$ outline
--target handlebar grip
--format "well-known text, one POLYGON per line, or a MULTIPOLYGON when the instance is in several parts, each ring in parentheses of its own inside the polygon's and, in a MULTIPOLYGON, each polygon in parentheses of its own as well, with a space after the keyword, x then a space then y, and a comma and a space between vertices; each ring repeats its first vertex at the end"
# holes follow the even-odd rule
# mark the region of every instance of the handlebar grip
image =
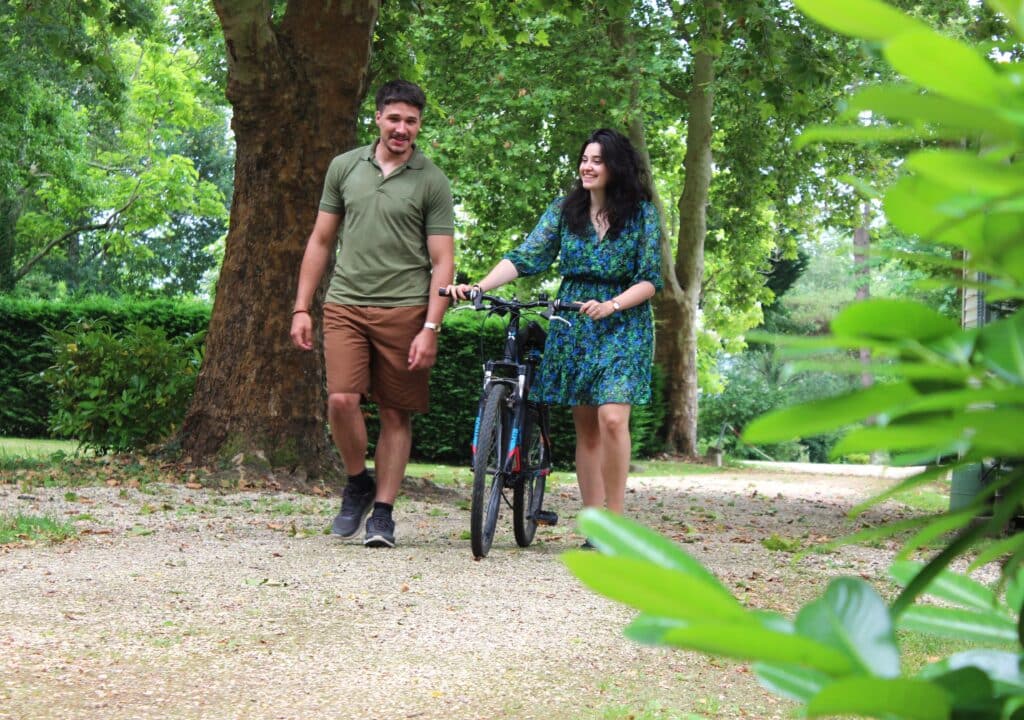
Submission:
POLYGON ((578 302, 572 302, 568 301, 556 300, 554 306, 556 310, 563 310, 577 312, 581 309, 583 304, 578 302))
POLYGON ((449 295, 448 289, 445 287, 439 287, 438 292, 439 296, 446 297, 450 296, 449 295))

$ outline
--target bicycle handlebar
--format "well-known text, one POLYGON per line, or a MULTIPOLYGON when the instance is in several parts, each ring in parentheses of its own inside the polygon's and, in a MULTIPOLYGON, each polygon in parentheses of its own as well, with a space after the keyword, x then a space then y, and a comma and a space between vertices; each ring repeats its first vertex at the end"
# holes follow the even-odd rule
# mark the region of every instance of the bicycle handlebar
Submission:
MULTIPOLYGON (((565 311, 578 312, 581 308, 583 303, 559 300, 550 300, 546 299, 523 302, 515 299, 511 300, 475 291, 471 291, 470 297, 475 309, 484 309, 483 301, 490 302, 492 307, 516 310, 545 307, 554 312, 565 311)), ((450 297, 447 288, 438 288, 438 294, 443 297, 450 297)))

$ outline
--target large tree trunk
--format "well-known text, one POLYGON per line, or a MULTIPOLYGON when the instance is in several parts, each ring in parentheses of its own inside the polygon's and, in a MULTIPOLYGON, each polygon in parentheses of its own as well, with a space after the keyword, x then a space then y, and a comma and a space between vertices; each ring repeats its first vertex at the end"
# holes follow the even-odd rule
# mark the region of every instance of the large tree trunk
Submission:
POLYGON ((707 226, 706 215, 712 172, 711 142, 713 131, 712 120, 714 97, 712 86, 715 78, 714 56, 705 50, 698 50, 693 59, 693 81, 687 101, 688 110, 684 189, 678 203, 679 215, 679 235, 674 267, 675 283, 667 284, 656 306, 658 338, 656 360, 666 374, 666 444, 670 450, 689 456, 697 455, 697 423, 698 401, 697 362, 697 322, 704 268, 704 246, 707 226))
POLYGON ((195 397, 181 431, 182 447, 194 463, 207 463, 241 453, 263 458, 273 467, 291 467, 315 476, 327 466, 330 456, 325 435, 322 341, 312 353, 292 349, 289 338, 292 304, 305 243, 314 221, 324 174, 333 156, 355 145, 356 120, 364 93, 373 30, 378 12, 378 0, 289 0, 283 19, 274 22, 269 0, 214 0, 226 41, 229 71, 227 95, 233 106, 233 127, 237 144, 235 180, 229 233, 195 397))

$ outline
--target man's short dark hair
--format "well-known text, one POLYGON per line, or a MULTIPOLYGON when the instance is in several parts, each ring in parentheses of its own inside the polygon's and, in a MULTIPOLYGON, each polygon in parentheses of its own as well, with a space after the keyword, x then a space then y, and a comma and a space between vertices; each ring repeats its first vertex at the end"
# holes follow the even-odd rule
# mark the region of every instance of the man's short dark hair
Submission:
POLYGON ((426 99, 423 90, 417 85, 408 81, 398 79, 389 82, 380 87, 375 97, 376 108, 379 113, 386 105, 399 102, 412 105, 422 112, 426 104, 426 99))

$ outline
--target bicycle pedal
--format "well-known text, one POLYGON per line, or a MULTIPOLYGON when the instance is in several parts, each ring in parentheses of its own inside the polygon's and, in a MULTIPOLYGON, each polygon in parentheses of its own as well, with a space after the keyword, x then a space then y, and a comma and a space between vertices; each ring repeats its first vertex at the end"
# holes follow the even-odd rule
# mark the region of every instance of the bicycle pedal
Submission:
POLYGON ((535 513, 534 518, 537 524, 541 525, 550 526, 556 525, 558 521, 558 516, 556 512, 543 510, 535 513))

